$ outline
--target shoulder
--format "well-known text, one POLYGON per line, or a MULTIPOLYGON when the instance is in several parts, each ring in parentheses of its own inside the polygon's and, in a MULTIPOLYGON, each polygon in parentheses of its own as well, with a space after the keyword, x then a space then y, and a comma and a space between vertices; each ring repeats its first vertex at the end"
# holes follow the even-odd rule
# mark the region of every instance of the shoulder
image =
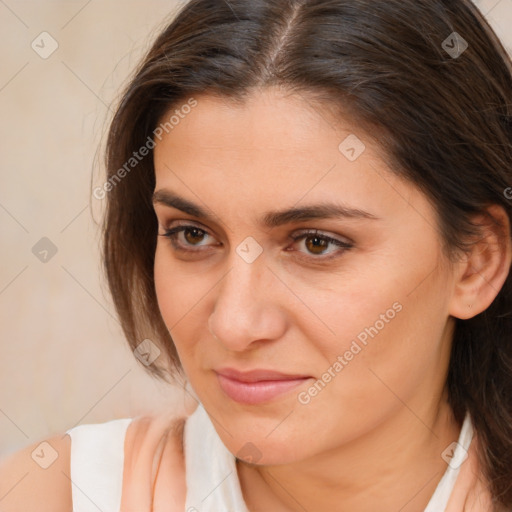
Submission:
POLYGON ((70 474, 70 460, 71 438, 66 434, 52 437, 32 444, 0 461, 0 512, 72 512, 72 500, 70 474))
MULTIPOLYGON (((171 415, 147 415, 136 417, 127 422, 124 438, 118 439, 116 434, 123 430, 121 421, 84 425, 72 429, 70 434, 62 434, 32 444, 0 461, 0 512, 72 512, 73 506, 71 479, 72 453, 80 458, 97 458, 91 442, 91 435, 101 444, 106 444, 116 436, 116 447, 110 446, 109 454, 101 459, 101 470, 116 470, 118 460, 122 463, 119 479, 123 512, 137 512, 148 509, 148 504, 164 504, 170 512, 184 509, 186 490, 185 467, 183 444, 183 435, 186 417, 171 415), (105 465, 108 459, 117 459, 114 465, 105 465)), ((92 467, 88 465, 82 470, 91 471, 92 467)))
POLYGON ((124 466, 121 509, 125 512, 144 510, 148 503, 153 503, 154 508, 158 509, 158 504, 165 505, 167 510, 183 510, 185 505, 186 489, 185 466, 183 443, 183 435, 185 423, 187 418, 169 415, 160 415, 156 416, 143 416, 134 418, 128 427, 126 432, 124 454, 124 466))

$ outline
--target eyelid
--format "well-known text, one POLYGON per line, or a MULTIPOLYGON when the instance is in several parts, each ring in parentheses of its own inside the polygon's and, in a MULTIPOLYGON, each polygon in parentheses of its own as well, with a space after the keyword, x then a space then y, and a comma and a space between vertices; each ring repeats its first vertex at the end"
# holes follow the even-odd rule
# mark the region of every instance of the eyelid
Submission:
MULTIPOLYGON (((326 263, 331 260, 339 258, 347 251, 354 247, 354 242, 348 238, 335 234, 332 235, 315 228, 304 228, 291 234, 287 237, 295 242, 297 242, 311 236, 316 236, 326 241, 328 245, 334 245, 338 248, 325 254, 315 255, 311 253, 306 253, 299 250, 293 251, 298 253, 298 258, 313 263, 326 263)), ((189 245, 184 246, 176 241, 177 235, 191 228, 198 229, 210 237, 216 238, 208 232, 209 230, 191 223, 193 221, 178 221, 175 223, 170 223, 169 227, 164 228, 165 233, 159 235, 168 239, 173 247, 174 251, 178 252, 198 255, 207 249, 196 249, 193 247, 213 247, 209 244, 189 245)), ((287 247, 284 251, 291 252, 290 248, 287 247)))
MULTIPOLYGON (((167 227, 162 227, 164 233, 158 235, 168 239, 172 244, 176 251, 187 252, 191 253, 193 252, 198 253, 198 250, 193 249, 194 246, 193 245, 187 246, 193 248, 191 249, 187 249, 182 247, 176 242, 175 237, 179 234, 184 232, 188 229, 196 229, 205 233, 209 238, 217 238, 209 232, 209 230, 202 226, 190 223, 194 221, 178 221, 178 223, 172 223, 167 227)), ((211 247, 211 245, 203 244, 202 246, 201 244, 196 247, 211 247)))
MULTIPOLYGON (((289 235, 289 238, 295 241, 300 237, 308 234, 321 236, 325 238, 333 239, 339 241, 340 243, 353 244, 355 242, 348 237, 323 231, 317 228, 303 228, 294 231, 293 234, 289 235)), ((179 227, 194 227, 206 232, 209 236, 216 237, 212 233, 210 229, 203 225, 199 222, 191 220, 178 220, 170 222, 168 227, 161 225, 161 229, 165 231, 179 227)))
POLYGON ((328 244, 336 246, 336 249, 328 253, 317 255, 316 256, 310 253, 305 253, 299 250, 295 251, 299 254, 298 258, 304 260, 308 263, 320 265, 329 263, 333 260, 341 258, 344 254, 346 252, 352 249, 355 245, 353 241, 347 238, 343 240, 339 238, 346 238, 339 235, 331 235, 317 229, 304 229, 297 233, 290 235, 290 238, 296 242, 303 240, 311 236, 316 236, 327 241, 328 244))
POLYGON ((183 228, 195 228, 205 232, 207 234, 212 237, 217 238, 210 229, 203 225, 199 222, 191 220, 177 220, 166 223, 159 224, 159 228, 165 232, 167 232, 176 228, 182 227, 183 228))
POLYGON ((289 237, 295 240, 305 235, 316 235, 330 240, 334 240, 342 244, 353 245, 354 241, 349 238, 348 237, 336 234, 332 234, 316 228, 305 228, 299 230, 289 237))
POLYGON ((176 220, 170 221, 166 223, 161 223, 162 229, 171 229, 175 227, 181 226, 188 227, 196 227, 205 231, 210 232, 209 228, 197 221, 186 219, 176 220), (168 224, 168 226, 162 225, 164 224, 168 224))

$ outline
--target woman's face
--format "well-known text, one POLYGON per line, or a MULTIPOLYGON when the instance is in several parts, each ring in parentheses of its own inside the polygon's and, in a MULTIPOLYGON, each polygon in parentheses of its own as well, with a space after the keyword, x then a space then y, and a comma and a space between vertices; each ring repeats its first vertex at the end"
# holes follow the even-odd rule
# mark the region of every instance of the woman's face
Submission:
POLYGON ((194 108, 187 108, 157 144, 154 152, 156 179, 154 204, 161 234, 179 227, 172 239, 159 235, 155 258, 155 282, 159 306, 191 384, 230 452, 262 464, 285 463, 300 460, 356 441, 376 429, 406 424, 411 428, 426 428, 422 423, 434 417, 442 401, 453 325, 449 311, 455 280, 443 257, 433 208, 417 189, 393 175, 378 154, 378 147, 355 125, 325 118, 303 97, 287 95, 274 88, 253 93, 243 107, 209 95, 195 96, 194 108), (195 211, 187 210, 184 205, 194 205, 195 211))

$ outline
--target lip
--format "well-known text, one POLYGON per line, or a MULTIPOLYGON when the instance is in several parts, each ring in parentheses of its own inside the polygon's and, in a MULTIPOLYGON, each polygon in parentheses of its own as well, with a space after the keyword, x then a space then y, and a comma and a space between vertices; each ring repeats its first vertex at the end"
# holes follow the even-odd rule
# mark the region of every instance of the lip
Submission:
POLYGON ((220 386, 224 393, 233 400, 239 403, 250 405, 254 405, 270 401, 278 396, 283 394, 295 388, 312 377, 308 376, 293 374, 286 374, 277 371, 264 369, 257 369, 243 372, 232 368, 223 368, 215 371, 220 386))

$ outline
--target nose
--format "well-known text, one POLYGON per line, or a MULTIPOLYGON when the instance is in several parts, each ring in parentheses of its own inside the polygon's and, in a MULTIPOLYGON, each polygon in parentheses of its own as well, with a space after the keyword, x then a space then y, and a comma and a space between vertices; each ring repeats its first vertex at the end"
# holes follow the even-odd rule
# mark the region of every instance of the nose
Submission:
POLYGON ((286 312, 284 306, 284 301, 280 301, 280 296, 283 292, 283 285, 267 266, 263 254, 252 263, 248 263, 234 253, 232 266, 215 289, 214 304, 213 310, 208 320, 208 326, 215 339, 229 350, 240 352, 260 344, 282 337, 286 329, 286 312))

